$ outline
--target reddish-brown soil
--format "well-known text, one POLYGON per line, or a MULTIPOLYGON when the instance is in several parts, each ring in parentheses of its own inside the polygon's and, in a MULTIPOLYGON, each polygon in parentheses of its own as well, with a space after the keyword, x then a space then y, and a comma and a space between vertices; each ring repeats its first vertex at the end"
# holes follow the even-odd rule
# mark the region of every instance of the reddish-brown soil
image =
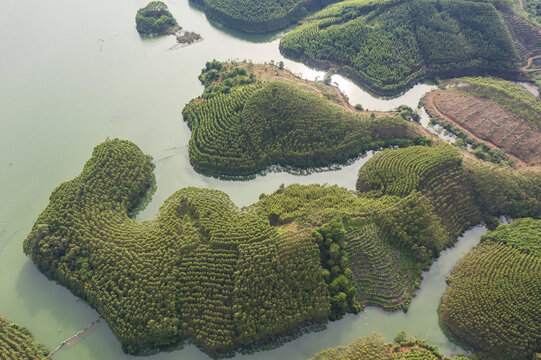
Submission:
POLYGON ((264 82, 271 81, 282 81, 289 82, 302 87, 305 90, 316 93, 321 96, 326 96, 332 101, 351 111, 367 114, 375 113, 376 116, 387 115, 396 115, 396 112, 389 111, 385 112, 375 111, 362 111, 358 110, 348 102, 344 95, 338 87, 330 85, 326 85, 303 79, 287 70, 288 69, 279 69, 279 66, 267 64, 265 65, 257 64, 235 63, 236 66, 246 67, 247 71, 255 74, 259 80, 264 82))
POLYGON ((483 141, 490 145, 509 150, 510 153, 518 159, 522 166, 532 166, 541 164, 541 132, 537 126, 513 113, 491 100, 465 95, 453 90, 437 90, 426 95, 424 99, 425 108, 430 115, 452 123, 466 132, 475 139, 483 141))

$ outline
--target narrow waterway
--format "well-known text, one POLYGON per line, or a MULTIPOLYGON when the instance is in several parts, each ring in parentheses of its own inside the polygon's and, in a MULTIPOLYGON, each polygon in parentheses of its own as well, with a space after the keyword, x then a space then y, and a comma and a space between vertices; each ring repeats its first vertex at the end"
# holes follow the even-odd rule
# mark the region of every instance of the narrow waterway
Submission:
MULTIPOLYGON (((265 36, 240 34, 209 22, 201 11, 184 0, 166 1, 170 9, 184 29, 202 34, 204 41, 190 46, 169 50, 175 43, 174 37, 142 40, 135 30, 135 12, 147 2, 136 0, 77 2, 62 0, 39 2, 27 0, 4 0, 0 20, 0 43, 3 47, 0 62, 0 207, 0 314, 17 323, 28 327, 39 341, 54 350, 63 340, 82 330, 99 315, 64 288, 45 278, 22 253, 22 242, 36 218, 46 205, 51 191, 62 182, 79 174, 93 147, 109 136, 132 140, 153 157, 156 164, 157 190, 148 208, 140 214, 139 219, 153 219, 159 207, 170 194, 185 186, 207 187, 226 191, 237 205, 244 206, 256 201, 260 194, 272 192, 282 183, 321 183, 336 184, 353 189, 358 169, 370 156, 372 152, 339 169, 305 175, 277 172, 246 181, 223 181, 202 176, 194 172, 189 163, 187 149, 190 133, 180 114, 184 104, 201 93, 203 89, 197 78, 205 62, 211 60, 250 59, 255 62, 282 61, 292 71, 310 79, 323 78, 324 73, 283 58, 278 51, 279 34, 265 36)), ((407 313, 388 314, 373 308, 330 324, 324 332, 307 334, 275 350, 239 357, 303 359, 324 348, 346 344, 375 330, 390 339, 400 330, 426 337, 448 354, 460 350, 445 338, 438 326, 436 308, 445 285, 444 276, 463 253, 477 242, 484 229, 476 228, 465 234, 456 247, 445 252, 426 275, 422 288, 407 313)), ((53 358, 86 360, 131 358, 121 352, 119 344, 103 320, 95 329, 75 345, 57 352, 53 358)), ((350 81, 338 76, 332 78, 349 97, 352 104, 360 103, 369 110, 390 110, 403 103, 416 109, 419 99, 434 86, 420 84, 396 99, 376 99, 357 87, 350 81)), ((148 359, 209 359, 206 355, 190 345, 175 352, 158 354, 148 359)))

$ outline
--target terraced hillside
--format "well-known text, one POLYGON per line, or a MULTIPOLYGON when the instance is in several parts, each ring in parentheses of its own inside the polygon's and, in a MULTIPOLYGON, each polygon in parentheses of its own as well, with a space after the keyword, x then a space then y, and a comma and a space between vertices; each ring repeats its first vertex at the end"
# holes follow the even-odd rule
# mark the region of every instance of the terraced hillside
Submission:
POLYGON ((517 15, 506 13, 502 13, 501 15, 511 35, 519 56, 524 63, 527 63, 530 58, 541 56, 541 29, 523 18, 517 15))
POLYGON ((511 37, 499 14, 491 3, 460 0, 418 0, 410 1, 394 0, 388 1, 349 0, 330 6, 314 15, 300 27, 287 34, 281 39, 280 48, 284 55, 323 67, 338 67, 340 71, 378 95, 396 95, 421 79, 434 76, 446 77, 476 73, 489 73, 512 77, 518 75, 519 65, 511 37))
POLYGON ((423 101, 426 109, 430 115, 444 121, 447 121, 467 131, 474 137, 506 150, 521 161, 525 165, 541 165, 541 102, 521 86, 497 79, 472 78, 462 78, 451 81, 449 88, 433 92, 426 95, 423 101))
POLYGON ((539 249, 541 249, 541 220, 521 219, 508 226, 501 225, 494 231, 489 233, 482 239, 482 243, 467 254, 459 262, 448 279, 449 286, 442 299, 441 314, 444 322, 451 332, 477 349, 487 353, 493 359, 522 359, 533 358, 535 354, 541 352, 541 259, 539 249))
POLYGON ((407 310, 409 304, 414 292, 419 286, 421 279, 421 271, 419 265, 391 245, 383 236, 380 229, 372 223, 363 227, 353 228, 347 233, 348 243, 347 249, 349 256, 351 269, 360 301, 364 306, 376 306, 386 310, 393 311, 402 309, 407 310))
POLYGON ((281 29, 307 15, 308 10, 319 8, 340 0, 230 0, 191 0, 204 6, 205 13, 210 18, 227 26, 244 32, 263 33, 281 29))
POLYGON ((489 216, 510 215, 521 217, 541 214, 541 174, 537 172, 524 172, 512 173, 496 167, 481 165, 474 161, 462 157, 458 151, 449 145, 439 145, 435 147, 417 146, 395 150, 386 150, 373 156, 360 170, 356 189, 376 197, 391 195, 403 197, 403 201, 381 212, 379 224, 389 235, 390 239, 402 247, 411 249, 412 255, 419 259, 426 259, 437 255, 441 249, 449 245, 465 230, 489 216), (412 239, 402 233, 403 229, 408 227, 407 221, 432 211, 439 216, 446 230, 436 242, 428 237, 412 239), (408 197, 418 193, 422 195, 410 203, 408 197), (421 208, 427 209, 423 214, 417 211, 421 208), (424 198, 428 203, 419 202, 424 198))
POLYGON ((5 360, 13 359, 22 360, 31 360, 50 359, 48 349, 43 345, 36 343, 28 329, 10 322, 5 318, 0 316, 0 359, 5 360))
POLYGON ((207 64, 200 77, 205 89, 202 96, 191 101, 183 110, 183 116, 192 132, 189 148, 190 162, 197 172, 217 176, 243 176, 256 174, 274 165, 297 168, 307 168, 322 167, 345 162, 368 150, 392 146, 407 146, 427 140, 416 136, 414 129, 402 117, 385 114, 376 116, 351 109, 339 91, 332 87, 298 79, 290 73, 273 66, 240 64, 225 64, 214 62, 207 64))
POLYGON ((374 333, 366 337, 357 339, 356 341, 346 346, 329 349, 323 351, 315 355, 311 360, 366 360, 370 359, 387 360, 467 360, 468 358, 460 356, 451 358, 446 357, 441 354, 436 347, 431 345, 425 341, 416 338, 404 339, 397 343, 386 343, 384 339, 378 334, 374 333))

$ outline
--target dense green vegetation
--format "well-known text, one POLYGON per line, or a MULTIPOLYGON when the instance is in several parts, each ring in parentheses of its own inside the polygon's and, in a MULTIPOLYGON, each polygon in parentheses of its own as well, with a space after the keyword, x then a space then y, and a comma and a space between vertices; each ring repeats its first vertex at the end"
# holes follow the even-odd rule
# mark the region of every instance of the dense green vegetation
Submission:
POLYGON ((200 78, 206 89, 201 97, 193 100, 183 109, 183 116, 192 132, 189 148, 190 162, 197 172, 218 176, 241 176, 254 174, 274 165, 299 168, 321 167, 344 162, 368 150, 392 146, 405 146, 423 142, 423 138, 417 137, 408 122, 399 117, 363 115, 346 109, 321 96, 310 87, 303 87, 291 81, 277 81, 259 80, 256 69, 212 62, 207 64, 200 78))
MULTIPOLYGON (((436 347, 431 345, 427 342, 417 338, 411 338, 395 339, 395 343, 386 343, 384 338, 380 335, 375 333, 366 337, 357 339, 356 341, 346 346, 329 349, 323 351, 315 355, 311 360, 383 360, 450 360, 450 358, 444 356, 436 347)), ((467 358, 460 356, 451 358, 454 360, 466 360, 467 358)))
POLYGON ((5 360, 15 359, 20 360, 28 360, 49 359, 49 351, 44 345, 36 343, 31 333, 26 328, 10 322, 5 318, 0 316, 0 359, 5 360))
POLYGON ((192 0, 196 2, 204 5, 207 16, 228 26, 243 31, 260 33, 273 31, 284 27, 306 15, 308 10, 330 4, 340 0, 192 0))
POLYGON ((348 0, 328 7, 312 16, 308 21, 282 38, 280 48, 284 55, 326 67, 340 65, 341 71, 377 94, 388 95, 396 94, 423 78, 437 76, 448 76, 471 73, 496 73, 511 76, 518 70, 518 62, 509 33, 492 3, 461 0, 415 0, 411 1, 393 0, 348 0))
POLYGON ((360 311, 361 307, 357 299, 356 289, 351 280, 352 276, 346 249, 346 232, 343 223, 338 217, 330 223, 314 231, 313 235, 319 247, 321 261, 324 277, 328 285, 331 298, 331 308, 330 319, 335 320, 340 318, 347 312, 352 312, 356 313, 360 311))
POLYGON ((541 101, 522 86, 508 81, 490 77, 465 77, 456 79, 447 83, 455 90, 465 94, 477 97, 489 99, 503 106, 513 113, 518 115, 541 128, 541 101))
POLYGON ((59 186, 51 196, 51 202, 37 220, 33 230, 24 243, 24 249, 45 273, 87 300, 102 315, 121 342, 125 351, 132 353, 151 347, 159 347, 190 337, 206 352, 224 352, 244 344, 266 339, 313 322, 327 321, 330 309, 330 296, 322 274, 317 245, 308 240, 310 236, 285 237, 280 235, 265 218, 253 212, 240 212, 224 193, 211 190, 188 188, 173 194, 162 207, 156 221, 139 223, 128 217, 128 213, 137 206, 154 181, 150 160, 133 144, 126 141, 114 140, 99 145, 79 176, 59 186))
POLYGON ((441 312, 444 323, 457 336, 495 359, 531 359, 534 354, 541 352, 541 224, 541 220, 521 219, 510 225, 501 225, 494 231, 490 232, 482 239, 482 243, 461 259, 448 279, 449 286, 442 300, 441 312))
POLYGON ((532 0, 522 0, 522 4, 524 9, 531 19, 539 24, 541 24, 541 5, 538 1, 532 0))
POLYGON ((155 220, 138 223, 132 217, 145 203, 155 186, 151 160, 132 142, 110 139, 97 146, 79 176, 58 186, 24 242, 24 250, 46 275, 56 280, 87 301, 104 317, 126 352, 135 353, 191 339, 207 353, 224 353, 257 342, 271 339, 309 324, 340 318, 346 312, 357 312, 363 305, 376 305, 388 310, 406 309, 421 277, 420 273, 460 231, 482 220, 484 215, 502 213, 518 215, 541 212, 539 175, 513 174, 476 165, 465 166, 452 146, 420 146, 384 151, 368 162, 358 178, 363 194, 336 186, 294 185, 279 189, 248 208, 239 209, 220 191, 192 188, 181 189, 167 199, 155 220))
POLYGON ((490 216, 507 215, 521 217, 541 214, 541 174, 533 172, 511 173, 495 167, 482 165, 463 159, 458 151, 449 145, 439 145, 434 147, 418 146, 395 150, 386 150, 374 156, 360 169, 357 188, 371 196, 394 195, 402 197, 401 201, 390 207, 381 210, 378 222, 382 228, 392 235, 389 239, 420 261, 425 261, 435 256, 465 230, 490 216), (413 219, 425 224, 425 230, 417 228, 413 219), (417 235, 413 238, 404 233, 405 229, 417 235), (431 238, 431 233, 439 235, 431 238))
POLYGON ((497 228, 497 231, 488 232, 481 240, 489 240, 502 242, 522 250, 524 252, 541 258, 541 221, 530 218, 521 218, 523 219, 518 219, 509 225, 503 225, 497 228))
POLYGON ((164 35, 173 33, 180 28, 177 22, 169 11, 167 5, 160 1, 152 1, 143 8, 139 9, 136 15, 136 27, 138 32, 142 34, 153 35, 164 35))
POLYGON ((420 264, 414 261, 391 245, 390 241, 384 236, 382 232, 374 223, 358 227, 352 226, 347 233, 347 248, 351 268, 358 293, 359 300, 363 306, 376 306, 383 309, 393 311, 402 309, 407 311, 413 293, 419 286, 421 279, 421 271, 420 264))

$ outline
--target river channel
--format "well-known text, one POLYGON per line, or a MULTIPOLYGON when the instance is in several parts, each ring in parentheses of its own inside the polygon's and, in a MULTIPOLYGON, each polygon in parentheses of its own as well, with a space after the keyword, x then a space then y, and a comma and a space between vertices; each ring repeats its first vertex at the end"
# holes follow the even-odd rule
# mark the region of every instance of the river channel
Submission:
MULTIPOLYGON (((156 164, 157 190, 151 203, 139 216, 141 220, 153 218, 165 198, 180 188, 190 185, 224 190, 239 207, 257 201, 259 194, 273 192, 281 183, 321 183, 336 184, 353 189, 358 169, 371 153, 342 168, 308 175, 276 172, 247 181, 226 181, 202 176, 194 172, 189 163, 187 149, 190 133, 181 116, 183 105, 203 91, 197 77, 205 62, 210 60, 249 59, 255 62, 284 61, 286 67, 308 79, 323 78, 324 73, 283 58, 278 51, 279 35, 243 35, 209 22, 202 11, 185 0, 167 1, 170 10, 184 28, 201 34, 205 41, 185 47, 171 49, 175 44, 175 38, 141 39, 135 29, 135 12, 147 2, 140 0, 49 1, 3 0, 0 15, 0 216, 0 315, 29 328, 37 340, 52 349, 96 319, 99 315, 64 288, 44 278, 22 252, 22 242, 36 218, 46 205, 51 192, 58 184, 79 174, 93 147, 108 137, 133 140, 146 153, 152 155, 156 164)), ((424 276, 423 283, 407 314, 400 312, 389 314, 373 308, 329 324, 326 330, 307 334, 276 349, 237 357, 255 359, 306 359, 324 348, 347 344, 359 337, 377 331, 390 340, 401 330, 427 338, 449 356, 463 350, 449 342, 438 326, 436 309, 445 286, 445 276, 461 256, 478 242, 485 229, 478 226, 465 233, 454 248, 447 250, 424 276)), ((128 359, 104 321, 76 345, 55 353, 54 360, 128 359)), ((349 97, 352 104, 360 103, 368 110, 391 110, 402 103, 416 108, 420 97, 435 86, 420 84, 396 99, 376 99, 342 77, 332 78, 349 97)), ((148 359, 210 359, 193 345, 186 345, 183 349, 148 357, 148 359)))

